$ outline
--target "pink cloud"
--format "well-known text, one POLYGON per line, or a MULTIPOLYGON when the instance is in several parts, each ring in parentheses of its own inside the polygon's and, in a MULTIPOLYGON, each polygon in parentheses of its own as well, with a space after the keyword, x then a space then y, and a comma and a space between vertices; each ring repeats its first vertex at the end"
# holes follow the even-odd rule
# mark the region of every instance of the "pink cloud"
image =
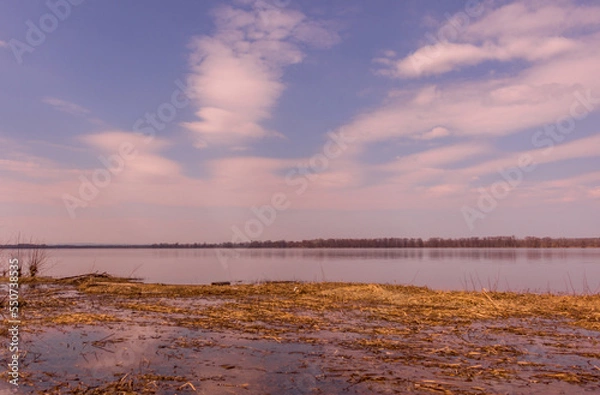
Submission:
POLYGON ((456 35, 455 43, 442 37, 439 42, 421 47, 411 54, 399 59, 392 55, 375 59, 382 67, 378 72, 383 75, 394 77, 411 78, 444 73, 467 66, 473 66, 485 61, 495 60, 504 62, 519 59, 534 62, 544 60, 576 50, 586 49, 585 36, 574 39, 567 37, 574 28, 597 28, 597 22, 600 18, 600 7, 589 6, 578 6, 568 1, 531 2, 519 1, 488 11, 486 15, 478 20, 472 20, 458 28, 450 26, 456 35))
POLYGON ((264 128, 261 123, 270 117, 272 110, 285 87, 281 79, 285 67, 302 62, 305 56, 302 47, 307 45, 322 48, 330 47, 339 41, 338 35, 322 23, 311 21, 301 12, 286 8, 268 7, 263 1, 247 2, 251 8, 220 7, 215 13, 216 33, 210 37, 204 36, 193 39, 190 65, 192 73, 189 78, 190 92, 199 108, 196 113, 199 120, 182 124, 196 136, 196 147, 204 148, 212 144, 238 145, 246 140, 270 136, 282 136, 278 132, 264 128))

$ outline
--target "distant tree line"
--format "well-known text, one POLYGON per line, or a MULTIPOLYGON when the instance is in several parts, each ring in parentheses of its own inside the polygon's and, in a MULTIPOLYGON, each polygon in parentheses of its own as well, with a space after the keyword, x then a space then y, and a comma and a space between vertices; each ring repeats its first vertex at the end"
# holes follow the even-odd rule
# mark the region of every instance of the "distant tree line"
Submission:
POLYGON ((600 248, 600 238, 573 238, 527 237, 520 239, 513 236, 495 236, 493 237, 448 238, 431 238, 424 240, 420 238, 387 238, 357 239, 343 238, 316 239, 297 241, 288 241, 284 240, 272 241, 255 241, 240 243, 233 243, 229 242, 219 243, 157 243, 149 245, 117 245, 113 244, 95 245, 42 245, 26 243, 0 246, 0 248, 26 248, 41 247, 50 249, 59 248, 600 248))
POLYGON ((150 245, 154 248, 600 248, 600 238, 573 238, 527 237, 520 239, 513 236, 494 236, 496 237, 446 238, 431 238, 424 240, 420 238, 402 238, 342 239, 336 238, 295 241, 280 240, 276 241, 254 241, 242 243, 233 243, 229 242, 214 244, 203 243, 185 244, 173 244, 163 243, 150 245))

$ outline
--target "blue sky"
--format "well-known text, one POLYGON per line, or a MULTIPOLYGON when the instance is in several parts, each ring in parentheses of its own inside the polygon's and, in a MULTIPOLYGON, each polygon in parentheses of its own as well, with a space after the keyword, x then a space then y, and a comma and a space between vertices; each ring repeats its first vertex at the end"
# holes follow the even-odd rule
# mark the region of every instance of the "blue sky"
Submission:
POLYGON ((600 7, 591 2, 568 0, 536 1, 307 1, 273 0, 142 2, 51 0, 0 4, 0 219, 0 238, 8 240, 20 232, 48 242, 179 242, 331 237, 453 237, 499 235, 597 236, 600 197, 599 122, 600 7))

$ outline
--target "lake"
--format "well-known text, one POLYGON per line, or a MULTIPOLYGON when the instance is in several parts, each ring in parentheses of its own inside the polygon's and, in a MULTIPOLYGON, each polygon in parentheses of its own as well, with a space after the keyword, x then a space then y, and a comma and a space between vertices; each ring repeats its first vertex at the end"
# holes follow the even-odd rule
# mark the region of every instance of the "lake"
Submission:
POLYGON ((67 276, 103 271, 116 276, 135 276, 149 282, 177 284, 203 284, 220 281, 243 282, 270 281, 328 281, 382 283, 424 286, 441 290, 479 290, 483 287, 489 290, 510 291, 528 291, 564 293, 600 293, 600 249, 479 249, 475 248, 455 249, 248 249, 226 250, 202 249, 49 249, 52 263, 42 274, 53 276, 67 276))

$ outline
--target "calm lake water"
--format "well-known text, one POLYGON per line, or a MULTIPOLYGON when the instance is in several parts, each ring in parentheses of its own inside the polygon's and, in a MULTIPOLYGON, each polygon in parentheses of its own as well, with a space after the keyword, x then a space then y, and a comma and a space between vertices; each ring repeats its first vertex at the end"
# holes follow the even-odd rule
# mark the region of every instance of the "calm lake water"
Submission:
POLYGON ((483 287, 489 290, 531 291, 565 293, 600 293, 600 249, 246 249, 232 250, 190 249, 51 249, 52 264, 43 274, 54 276, 66 276, 97 272, 107 272, 114 275, 139 277, 148 282, 179 284, 202 284, 220 281, 252 282, 270 280, 330 281, 384 283, 424 286, 442 290, 479 290, 483 287))

